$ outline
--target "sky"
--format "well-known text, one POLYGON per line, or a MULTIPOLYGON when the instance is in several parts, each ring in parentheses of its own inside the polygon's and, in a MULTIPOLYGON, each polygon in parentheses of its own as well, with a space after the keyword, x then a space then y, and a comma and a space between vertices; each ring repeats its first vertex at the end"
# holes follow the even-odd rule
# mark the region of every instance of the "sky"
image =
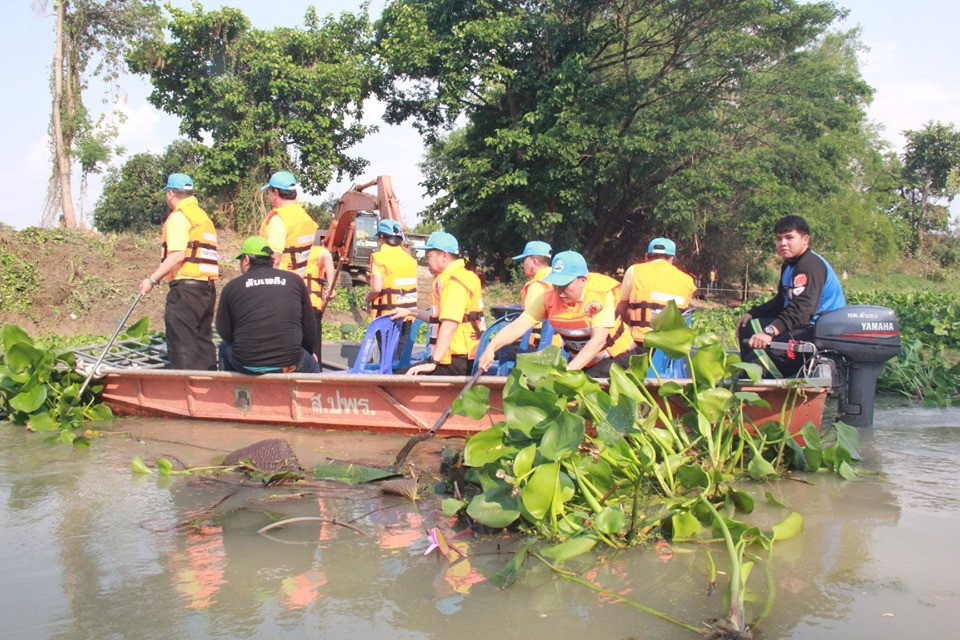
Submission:
MULTIPOLYGON (((862 77, 875 89, 874 101, 868 108, 868 117, 881 127, 882 135, 898 153, 902 151, 902 130, 920 129, 928 120, 960 125, 960 65, 956 65, 956 30, 960 24, 960 4, 952 0, 916 0, 908 4, 886 0, 837 0, 851 12, 837 28, 845 30, 859 26, 866 50, 860 55, 862 77)), ((44 199, 52 165, 48 134, 50 106, 49 71, 53 53, 55 18, 36 13, 30 0, 5 0, 5 15, 0 28, 0 85, 8 88, 6 100, 0 101, 0 121, 5 123, 5 152, 0 155, 0 221, 19 229, 40 224, 44 199)), ((429 202, 419 183, 422 178, 418 165, 424 152, 421 136, 409 125, 391 126, 381 123, 382 105, 371 100, 365 107, 365 121, 379 125, 380 130, 349 151, 370 161, 367 171, 355 182, 390 174, 406 222, 411 225, 429 202)), ((127 155, 148 151, 158 153, 177 136, 178 120, 148 105, 149 84, 145 77, 126 75, 121 80, 122 107, 127 119, 120 127, 119 144, 125 147, 127 155)), ((225 3, 205 1, 202 6, 209 11, 224 4, 242 9, 256 28, 301 25, 307 6, 314 5, 320 15, 359 10, 359 0, 233 0, 225 3)), ((102 188, 101 177, 92 177, 83 207, 88 220, 102 188)), ((344 192, 354 180, 330 185, 325 193, 308 195, 312 201, 344 192)), ((99 107, 102 95, 94 86, 84 99, 90 109, 99 107)), ((371 0, 370 14, 376 18, 386 0, 371 0)), ((175 0, 172 4, 189 9, 189 1, 175 0)))

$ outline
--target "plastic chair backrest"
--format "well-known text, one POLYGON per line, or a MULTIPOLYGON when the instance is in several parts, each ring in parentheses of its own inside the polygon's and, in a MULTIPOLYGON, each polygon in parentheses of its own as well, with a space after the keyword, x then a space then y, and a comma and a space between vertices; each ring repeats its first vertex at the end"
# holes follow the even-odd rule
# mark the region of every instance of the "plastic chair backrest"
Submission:
MULTIPOLYGON (((394 369, 405 369, 410 367, 413 363, 413 359, 414 355, 413 350, 421 328, 428 324, 416 317, 412 323, 410 333, 398 360, 394 364, 394 369)), ((424 350, 416 354, 418 361, 425 359, 429 356, 429 325, 423 342, 424 350)))
POLYGON ((387 316, 382 316, 372 321, 367 328, 359 349, 358 354, 350 373, 358 374, 376 372, 386 374, 393 373, 393 358, 400 335, 400 321, 387 316), (379 335, 382 350, 379 365, 369 369, 367 365, 370 360, 373 349, 377 344, 376 336, 379 335))
MULTIPOLYGON (((536 351, 542 350, 551 345, 555 331, 552 325, 548 320, 544 320, 541 324, 539 341, 536 351)), ((525 353, 529 351, 530 339, 532 335, 533 329, 530 329, 521 339, 519 349, 519 353, 525 353)))
MULTIPOLYGON (((492 338, 501 330, 513 321, 519 315, 519 311, 514 313, 508 313, 492 322, 482 334, 478 343, 477 350, 477 360, 483 352, 492 338)), ((477 362, 475 359, 472 372, 473 374, 476 370, 477 362)), ((490 375, 497 373, 491 367, 490 375)))

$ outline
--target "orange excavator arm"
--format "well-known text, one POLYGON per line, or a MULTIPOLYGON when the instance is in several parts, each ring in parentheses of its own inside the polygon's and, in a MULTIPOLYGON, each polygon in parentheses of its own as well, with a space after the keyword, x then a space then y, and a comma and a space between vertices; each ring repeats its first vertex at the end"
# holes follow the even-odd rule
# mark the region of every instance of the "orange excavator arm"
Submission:
POLYGON ((378 176, 377 178, 366 183, 355 185, 341 196, 334 211, 333 220, 325 238, 325 246, 332 254, 336 254, 341 265, 350 264, 350 249, 355 229, 354 221, 357 211, 378 210, 381 220, 394 220, 403 223, 399 208, 399 203, 393 191, 392 182, 390 176, 378 176), (364 191, 374 185, 378 186, 376 195, 364 191))

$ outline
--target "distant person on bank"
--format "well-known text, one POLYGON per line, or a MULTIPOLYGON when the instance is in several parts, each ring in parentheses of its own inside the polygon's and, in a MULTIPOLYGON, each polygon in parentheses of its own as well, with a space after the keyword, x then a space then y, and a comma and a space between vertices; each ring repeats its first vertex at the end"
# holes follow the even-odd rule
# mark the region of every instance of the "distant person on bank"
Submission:
POLYGON ((216 329, 223 340, 219 350, 221 370, 257 375, 265 373, 320 373, 320 368, 313 354, 316 336, 316 322, 308 291, 303 279, 294 273, 273 267, 274 258, 271 248, 261 236, 253 236, 244 242, 238 255, 242 275, 232 280, 224 286, 216 316, 216 329))
POLYGON ((779 342, 811 340, 813 336, 816 322, 822 313, 847 306, 840 282, 829 263, 821 256, 810 249, 810 229, 806 220, 799 216, 788 214, 775 223, 776 251, 783 260, 778 291, 775 297, 741 315, 736 324, 741 346, 741 356, 744 361, 759 362, 767 371, 766 376, 787 377, 797 373, 803 363, 802 359, 769 352, 768 347, 776 338, 779 342))
POLYGON ((160 265, 140 284, 141 294, 147 294, 163 280, 169 282, 164 317, 169 365, 171 369, 216 370, 216 351, 212 338, 212 324, 216 300, 216 290, 214 282, 219 276, 216 230, 211 220, 199 205, 194 193, 194 183, 190 175, 175 173, 169 176, 164 191, 170 213, 163 225, 161 234, 162 250, 160 265))

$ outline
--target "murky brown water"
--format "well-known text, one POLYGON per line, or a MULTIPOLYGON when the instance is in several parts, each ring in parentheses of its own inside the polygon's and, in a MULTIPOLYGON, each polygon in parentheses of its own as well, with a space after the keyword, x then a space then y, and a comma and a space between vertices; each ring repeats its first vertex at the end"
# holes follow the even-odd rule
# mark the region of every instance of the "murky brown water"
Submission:
MULTIPOLYGON (((532 566, 512 589, 500 590, 490 579, 508 560, 516 538, 457 540, 470 558, 452 562, 424 553, 429 545, 423 530, 446 522, 434 497, 415 503, 368 488, 352 489, 330 485, 309 496, 291 498, 289 489, 245 488, 181 477, 133 476, 128 468, 132 456, 174 456, 191 465, 207 464, 217 455, 267 437, 286 437, 307 467, 327 457, 387 464, 406 438, 152 420, 126 420, 110 427, 137 437, 108 436, 83 453, 47 444, 15 427, 0 427, 0 638, 521 638, 689 638, 697 636, 583 587, 560 580, 542 566, 532 566), (306 521, 260 535, 255 531, 278 516, 320 516, 352 526, 306 521)), ((767 577, 759 567, 749 581, 759 595, 748 616, 755 619, 768 581, 776 591, 776 606, 757 632, 764 638, 944 638, 960 636, 960 581, 955 540, 960 524, 960 411, 878 410, 876 428, 862 434, 867 466, 879 474, 853 483, 823 474, 808 478, 813 485, 789 481, 751 488, 760 505, 766 490, 807 519, 803 535, 778 544, 767 577)), ((702 546, 601 553, 572 563, 571 568, 599 586, 695 624, 722 614, 723 595, 707 593, 707 560, 702 546)), ((414 460, 422 466, 436 460, 439 441, 415 449, 414 460)), ((786 514, 772 509, 757 516, 771 523, 786 514)))

